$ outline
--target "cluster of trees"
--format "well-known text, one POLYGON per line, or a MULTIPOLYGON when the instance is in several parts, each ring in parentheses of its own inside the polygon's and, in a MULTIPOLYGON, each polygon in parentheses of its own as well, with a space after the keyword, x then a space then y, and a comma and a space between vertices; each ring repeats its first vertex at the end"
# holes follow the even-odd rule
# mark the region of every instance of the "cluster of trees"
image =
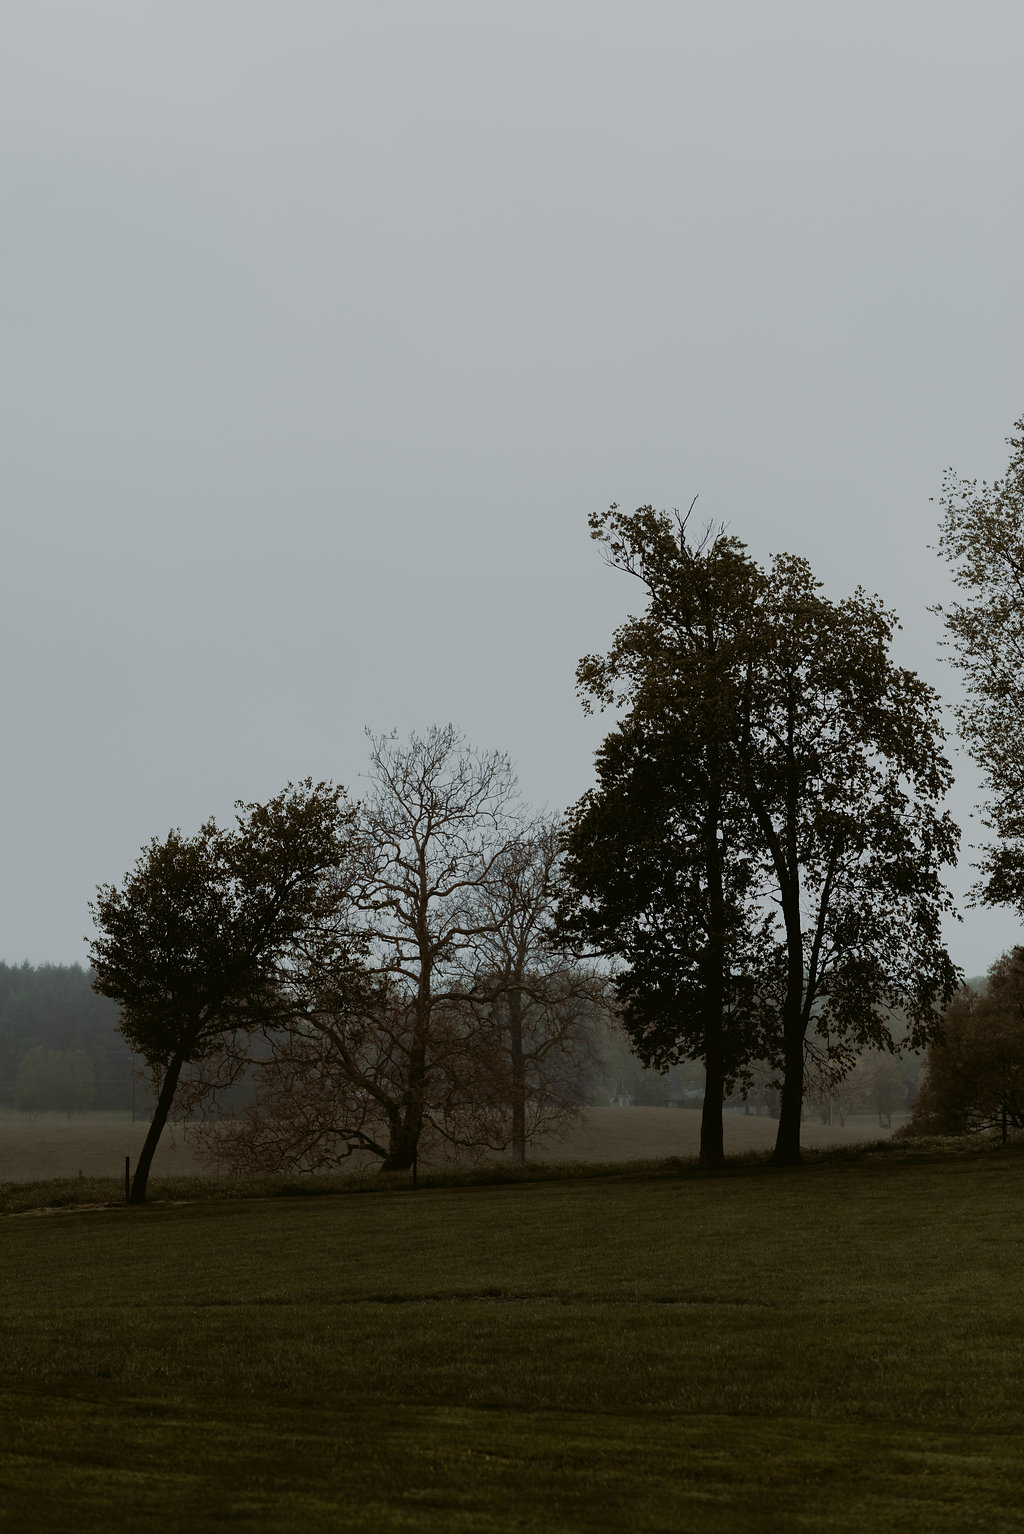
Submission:
MULTIPOLYGON (((94 985, 120 1006, 125 1037, 160 1075, 159 1103, 133 1196, 142 1197, 155 1138, 173 1105, 193 1115, 246 1075, 256 1084, 247 1110, 212 1130, 222 1153, 244 1166, 317 1168, 362 1148, 391 1170, 413 1167, 426 1128, 457 1145, 511 1146, 521 1159, 530 1136, 572 1112, 597 1017, 611 998, 639 1060, 662 1071, 697 1061, 705 1073, 700 1159, 711 1167, 723 1161, 722 1106, 729 1093, 770 1077, 781 1086, 775 1161, 798 1163, 804 1100, 830 1101, 858 1061, 870 1057, 879 1102, 899 1090, 884 1057, 939 1041, 944 1010, 951 1030, 968 1004, 941 932, 953 905, 942 874, 956 859, 960 834, 941 804, 951 781, 938 693, 891 657, 896 615, 864 590, 830 601, 804 559, 782 554, 764 568, 723 528, 691 533, 691 517, 613 507, 590 521, 608 563, 635 580, 644 608, 617 631, 609 654, 585 657, 577 672, 583 702, 621 715, 597 754, 595 785, 560 823, 524 819, 505 757, 470 752, 450 726, 408 741, 372 736, 372 792, 357 806, 332 784, 292 785, 268 805, 239 805, 236 826, 152 843, 121 887, 101 887, 95 904, 94 985)), ((946 478, 941 546, 966 597, 945 612, 953 657, 968 682, 959 726, 987 776, 993 845, 985 854, 977 899, 1024 905, 1024 422, 1007 476, 992 487, 946 478)))
MULTIPOLYGON (((625 710, 597 756, 597 785, 569 816, 565 927, 622 966, 615 981, 624 1023, 641 1058, 657 1066, 699 1057, 707 1072, 701 1159, 712 1166, 722 1158, 721 1103, 730 1086, 776 1070, 783 1084, 776 1161, 798 1161, 800 1110, 808 1091, 831 1106, 869 1082, 884 1117, 905 1084, 887 1056, 932 1045, 918 1122, 947 1129, 1016 1123, 1017 950, 994 967, 983 999, 964 991, 941 938, 941 921, 952 908, 941 874, 956 858, 959 834, 940 804, 951 781, 936 693, 889 657, 896 616, 862 591, 839 603, 827 601, 804 560, 782 555, 764 570, 722 529, 691 539, 688 518, 670 519, 646 507, 627 517, 614 507, 591 523, 611 565, 639 581, 645 610, 622 626, 608 655, 585 658, 577 675, 585 701, 625 710)), ((1007 473, 991 485, 946 474, 940 548, 964 597, 944 610, 950 657, 966 683, 958 727, 986 779, 985 823, 994 836, 982 853, 974 900, 1024 909, 1024 425, 1016 423, 1007 473)))
POLYGON ((625 1027, 642 1059, 657 1066, 697 1057, 706 1069, 700 1159, 712 1167, 723 1160, 722 1104, 728 1090, 765 1062, 782 1078, 776 1161, 799 1162, 801 1118, 810 1069, 818 1082, 840 1078, 863 1050, 924 1046, 959 977, 942 941, 941 919, 952 905, 941 872, 955 858, 959 833, 939 804, 950 781, 936 692, 890 659, 895 616, 862 590, 838 604, 826 599, 804 560, 784 555, 762 569, 737 540, 710 529, 694 541, 686 517, 669 518, 648 507, 627 516, 614 507, 591 523, 611 565, 637 580, 646 609, 619 629, 609 655, 587 657, 578 670, 584 698, 624 712, 597 755, 597 786, 570 812, 563 928, 620 966, 615 984, 625 1027))
POLYGON ((313 1170, 329 1167, 358 1150, 375 1155, 385 1171, 414 1168, 425 1130, 455 1146, 505 1147, 521 1160, 532 1137, 565 1121, 577 1108, 592 1049, 592 1019, 605 1005, 606 980, 558 939, 553 922, 562 849, 558 825, 523 814, 507 757, 471 751, 450 725, 401 742, 394 736, 371 737, 371 787, 357 806, 336 785, 305 781, 264 804, 240 804, 230 830, 209 822, 192 838, 177 832, 150 844, 122 885, 100 887, 93 909, 98 932, 91 952, 97 990, 119 1003, 124 1034, 160 1078, 156 1113, 135 1173, 132 1198, 142 1200, 159 1133, 173 1109, 192 1120, 244 1076, 253 1084, 247 1107, 209 1125, 208 1146, 239 1168, 313 1170))

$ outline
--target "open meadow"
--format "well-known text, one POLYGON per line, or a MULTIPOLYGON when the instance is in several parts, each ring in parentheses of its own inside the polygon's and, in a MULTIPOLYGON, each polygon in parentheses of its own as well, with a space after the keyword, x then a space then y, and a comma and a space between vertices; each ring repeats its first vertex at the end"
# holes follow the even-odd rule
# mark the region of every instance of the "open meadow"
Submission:
MULTIPOLYGON (((134 1166, 148 1127, 146 1120, 131 1121, 129 1115, 87 1114, 69 1117, 54 1113, 30 1117, 10 1111, 0 1114, 0 1183, 30 1181, 61 1177, 123 1177, 125 1155, 134 1166)), ((699 1149, 700 1113, 693 1110, 634 1107, 626 1108, 588 1108, 565 1137, 541 1139, 531 1150, 531 1159, 543 1163, 586 1163, 696 1157, 699 1149)), ((812 1147, 858 1143, 887 1137, 891 1130, 880 1127, 876 1114, 851 1116, 844 1127, 824 1125, 809 1115, 803 1130, 804 1145, 812 1147)), ((778 1122, 765 1115, 725 1114, 725 1144, 728 1155, 772 1149, 778 1122)), ((217 1175, 196 1156, 179 1127, 166 1130, 154 1160, 155 1175, 217 1175)), ((894 1116, 893 1127, 903 1120, 894 1116)))
POLYGON ((714 1175, 678 1168, 493 1186, 386 1188, 328 1196, 170 1202, 190 1185, 156 1182, 152 1206, 7 1216, 0 1221, 4 1295, 0 1381, 0 1528, 20 1531, 249 1530, 276 1534, 620 1530, 639 1531, 1007 1531, 1024 1529, 1024 1302, 1022 1296, 1024 1153, 1014 1148, 933 1155, 854 1151, 783 1172, 750 1163, 714 1175))

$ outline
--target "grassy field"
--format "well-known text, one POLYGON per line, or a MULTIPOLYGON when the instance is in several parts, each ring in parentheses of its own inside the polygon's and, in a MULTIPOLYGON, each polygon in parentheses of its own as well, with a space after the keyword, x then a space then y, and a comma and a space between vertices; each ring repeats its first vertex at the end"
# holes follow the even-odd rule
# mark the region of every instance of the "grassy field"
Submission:
MULTIPOLYGON (((62 1177, 122 1177, 126 1154, 134 1167, 148 1124, 123 1116, 91 1114, 69 1119, 59 1114, 41 1115, 35 1120, 11 1112, 0 1114, 0 1183, 62 1177)), ((565 1138, 542 1140, 533 1149, 534 1159, 546 1162, 599 1162, 696 1156, 699 1148, 700 1114, 693 1110, 636 1108, 588 1108, 565 1138)), ((725 1147, 730 1155, 772 1148, 778 1123, 769 1117, 729 1113, 725 1117, 725 1147)), ((850 1117, 845 1127, 827 1127, 809 1116, 804 1128, 804 1142, 809 1146, 855 1143, 885 1137, 888 1131, 879 1127, 877 1115, 850 1117)), ((156 1175, 211 1175, 178 1130, 166 1131, 153 1164, 156 1175)))
POLYGON ((703 1530, 929 1531, 1024 1530, 1024 1307, 1021 1290, 1024 1154, 1015 1150, 928 1158, 880 1154, 822 1161, 788 1173, 747 1165, 719 1175, 608 1176, 515 1185, 183 1204, 6 1218, 1 1222, 0 1529, 97 1530, 436 1531, 703 1530))

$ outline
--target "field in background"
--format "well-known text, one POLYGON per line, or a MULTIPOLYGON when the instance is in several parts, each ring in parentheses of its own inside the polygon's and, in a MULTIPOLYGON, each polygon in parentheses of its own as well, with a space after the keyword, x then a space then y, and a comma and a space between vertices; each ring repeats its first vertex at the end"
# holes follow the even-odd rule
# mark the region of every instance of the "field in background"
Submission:
MULTIPOLYGON (((26 1116, 10 1112, 0 1114, 0 1182, 33 1181, 59 1177, 122 1177, 126 1155, 134 1166, 148 1128, 144 1121, 131 1122, 129 1115, 85 1115, 68 1120, 63 1114, 45 1114, 32 1121, 26 1116)), ((537 1142, 529 1159, 538 1162, 612 1162, 697 1156, 699 1145, 700 1113, 694 1110, 635 1108, 589 1108, 566 1137, 537 1142)), ((807 1117, 802 1138, 808 1147, 855 1143, 887 1137, 891 1130, 880 1127, 876 1114, 848 1118, 846 1127, 821 1125, 820 1119, 807 1117)), ((772 1148, 778 1123, 765 1115, 725 1114, 725 1143, 727 1155, 772 1148)), ((211 1170, 194 1153, 179 1128, 166 1130, 154 1160, 154 1176, 211 1174, 211 1170)), ((431 1158, 424 1155, 422 1165, 428 1169, 431 1158)), ((893 1127, 903 1120, 894 1116, 893 1127)))
POLYGON ((255 1534, 570 1534, 593 1531, 789 1534, 1020 1534, 1024 1454, 1024 1373, 1019 1366, 1022 1152, 966 1148, 944 1158, 889 1155, 821 1162, 782 1172, 746 1164, 722 1175, 624 1176, 482 1188, 400 1189, 327 1197, 202 1202, 3 1218, 4 1313, 0 1373, 0 1527, 22 1534, 131 1534, 150 1527, 173 1534, 228 1528, 255 1534))

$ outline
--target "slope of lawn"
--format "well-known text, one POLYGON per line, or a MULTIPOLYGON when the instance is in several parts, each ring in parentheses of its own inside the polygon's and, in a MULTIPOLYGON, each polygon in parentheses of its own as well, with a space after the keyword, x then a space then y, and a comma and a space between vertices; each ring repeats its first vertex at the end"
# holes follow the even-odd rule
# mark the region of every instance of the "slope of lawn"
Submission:
POLYGON ((0 1529, 482 1530, 915 1530, 1024 1530, 1024 1215, 1024 1154, 1010 1151, 942 1159, 860 1158, 780 1173, 750 1166, 715 1176, 631 1176, 314 1198, 157 1204, 143 1209, 12 1216, 0 1221, 0 1259, 5 1303, 0 1316, 0 1529))

